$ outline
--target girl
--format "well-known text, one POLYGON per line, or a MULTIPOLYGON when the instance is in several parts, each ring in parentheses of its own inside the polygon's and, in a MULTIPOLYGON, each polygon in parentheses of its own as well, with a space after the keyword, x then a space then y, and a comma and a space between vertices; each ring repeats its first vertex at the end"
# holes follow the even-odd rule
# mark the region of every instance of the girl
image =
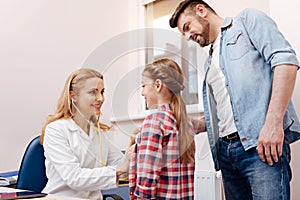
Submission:
POLYGON ((185 104, 180 93, 184 88, 184 77, 181 69, 176 62, 168 58, 164 58, 156 61, 146 66, 142 74, 142 94, 145 98, 148 109, 157 109, 157 111, 146 117, 142 125, 140 132, 137 136, 133 156, 130 164, 129 177, 129 182, 131 199, 189 199, 193 199, 194 170, 195 164, 194 158, 195 150, 195 145, 193 139, 194 132, 189 124, 185 104))

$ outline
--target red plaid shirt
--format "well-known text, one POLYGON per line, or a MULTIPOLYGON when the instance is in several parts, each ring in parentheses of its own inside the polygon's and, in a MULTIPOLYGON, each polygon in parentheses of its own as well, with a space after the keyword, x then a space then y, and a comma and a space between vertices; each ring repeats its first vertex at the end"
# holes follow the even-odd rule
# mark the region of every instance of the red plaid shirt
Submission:
POLYGON ((169 199, 192 200, 194 196, 194 163, 184 164, 180 163, 179 146, 179 132, 176 120, 169 104, 165 104, 157 112, 148 116, 144 121, 140 132, 136 139, 136 146, 130 163, 129 178, 130 193, 131 199, 136 199, 136 196, 148 199, 169 199))

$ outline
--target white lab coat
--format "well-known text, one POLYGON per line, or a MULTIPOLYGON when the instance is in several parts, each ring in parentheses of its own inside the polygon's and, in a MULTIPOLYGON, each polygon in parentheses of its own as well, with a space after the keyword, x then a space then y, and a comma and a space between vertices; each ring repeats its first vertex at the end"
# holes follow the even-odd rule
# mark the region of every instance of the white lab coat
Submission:
POLYGON ((55 194, 65 196, 92 199, 102 199, 101 189, 108 189, 116 187, 116 164, 123 162, 124 154, 116 147, 102 134, 102 150, 100 150, 100 135, 92 129, 91 130, 89 136, 71 119, 61 119, 48 124, 45 131, 43 147, 44 146, 46 161, 45 160, 46 174, 48 178, 48 182, 46 186, 43 190, 44 193, 55 194), (100 161, 100 152, 102 152, 102 159, 107 165, 103 167, 100 161))

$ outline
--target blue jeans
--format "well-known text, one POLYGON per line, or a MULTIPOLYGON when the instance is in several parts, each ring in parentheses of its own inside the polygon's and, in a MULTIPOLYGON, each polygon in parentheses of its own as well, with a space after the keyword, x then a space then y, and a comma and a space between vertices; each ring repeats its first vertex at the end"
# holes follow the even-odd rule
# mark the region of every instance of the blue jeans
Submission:
POLYGON ((262 162, 257 153, 256 148, 252 148, 246 151, 244 149, 239 139, 228 141, 220 138, 218 142, 219 148, 218 157, 223 179, 226 200, 290 200, 290 181, 292 176, 289 163, 290 161, 290 148, 288 144, 284 144, 283 149, 283 153, 278 162, 270 166, 266 163, 262 162))

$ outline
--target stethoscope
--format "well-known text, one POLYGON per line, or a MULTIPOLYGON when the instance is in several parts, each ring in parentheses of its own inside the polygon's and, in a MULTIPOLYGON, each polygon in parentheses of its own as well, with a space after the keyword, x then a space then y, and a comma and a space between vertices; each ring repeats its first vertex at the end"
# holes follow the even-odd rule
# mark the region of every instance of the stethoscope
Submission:
POLYGON ((85 119, 89 125, 93 130, 99 134, 100 150, 100 160, 101 166, 105 166, 106 164, 103 159, 103 150, 102 135, 100 131, 101 131, 100 124, 100 123, 98 120, 96 126, 89 120, 84 116, 80 110, 76 105, 73 99, 71 101, 73 106, 74 106, 75 110, 76 109, 83 119, 85 119))

